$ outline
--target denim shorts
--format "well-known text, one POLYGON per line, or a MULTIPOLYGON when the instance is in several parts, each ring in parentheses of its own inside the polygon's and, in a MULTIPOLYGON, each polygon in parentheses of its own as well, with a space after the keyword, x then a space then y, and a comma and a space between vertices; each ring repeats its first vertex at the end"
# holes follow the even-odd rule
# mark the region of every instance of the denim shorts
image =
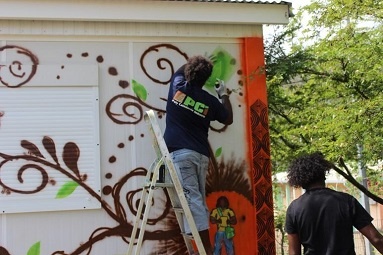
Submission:
MULTIPOLYGON (((206 182, 206 177, 208 169, 209 159, 208 157, 192 150, 186 149, 182 149, 174 151, 170 154, 174 164, 182 186, 192 214, 198 230, 199 231, 207 230, 209 227, 209 211, 206 202, 206 194, 205 190, 206 182)), ((185 233, 190 233, 191 231, 184 216, 185 233)))

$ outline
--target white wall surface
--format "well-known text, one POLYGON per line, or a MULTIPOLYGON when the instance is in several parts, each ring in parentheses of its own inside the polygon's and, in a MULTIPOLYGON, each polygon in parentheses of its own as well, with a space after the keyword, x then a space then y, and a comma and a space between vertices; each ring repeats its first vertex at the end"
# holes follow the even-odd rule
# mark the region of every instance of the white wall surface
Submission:
MULTIPOLYGON (((229 56, 235 59, 227 83, 228 87, 234 91, 231 96, 236 124, 221 133, 211 131, 211 145, 214 151, 222 147, 222 155, 218 158, 224 160, 244 161, 246 157, 246 135, 244 122, 245 110, 243 93, 237 82, 242 78, 237 74, 240 69, 240 51, 238 42, 230 40, 211 40, 207 42, 195 40, 166 43, 154 40, 126 40, 126 42, 81 41, 71 40, 64 41, 47 41, 3 40, 2 45, 16 45, 28 50, 37 59, 40 65, 30 82, 16 88, 0 85, 0 111, 5 112, 1 119, 0 136, 10 138, 0 140, 0 152, 12 155, 27 152, 19 146, 21 139, 32 141, 45 153, 44 147, 40 143, 42 137, 50 135, 60 149, 69 140, 78 144, 80 152, 80 160, 86 160, 88 151, 86 141, 82 144, 77 127, 95 126, 86 116, 68 119, 68 129, 58 132, 61 125, 48 125, 43 123, 57 123, 46 116, 46 120, 41 121, 41 128, 34 127, 33 132, 21 128, 17 129, 9 123, 13 116, 23 127, 36 123, 27 117, 29 108, 42 114, 52 110, 57 117, 66 115, 60 99, 67 93, 81 94, 74 85, 60 91, 61 81, 51 82, 52 86, 37 86, 39 77, 46 77, 52 74, 45 66, 78 66, 76 73, 72 69, 73 81, 80 80, 87 84, 87 75, 98 77, 100 145, 100 165, 99 176, 101 183, 101 190, 95 185, 91 185, 91 178, 84 182, 110 206, 102 205, 101 209, 61 211, 71 209, 66 202, 74 209, 80 209, 69 201, 78 197, 76 192, 61 200, 61 204, 55 205, 55 195, 59 189, 59 185, 49 185, 40 192, 34 194, 21 194, 14 192, 0 194, 0 198, 14 204, 20 203, 19 212, 40 211, 33 213, 3 214, 1 218, 3 223, 2 230, 5 234, 0 237, 1 246, 6 247, 13 254, 25 254, 34 243, 41 242, 41 254, 51 254, 61 249, 69 253, 82 248, 81 244, 90 239, 94 241, 93 254, 123 254, 128 245, 118 236, 127 234, 128 228, 116 232, 112 237, 98 241, 93 238, 102 232, 96 230, 101 227, 112 228, 123 224, 118 220, 125 220, 130 224, 134 219, 130 206, 134 207, 139 194, 134 195, 130 201, 125 199, 143 184, 142 170, 148 169, 155 157, 147 127, 143 120, 143 111, 153 109, 157 112, 162 128, 164 128, 164 114, 168 84, 173 71, 186 62, 185 56, 218 54, 222 50, 229 56), (133 89, 133 80, 142 85, 147 93, 147 98, 142 104, 133 89), (45 202, 35 203, 32 197, 42 194, 46 193, 45 202), (120 197, 111 194, 111 189, 117 190, 121 183, 121 191, 117 192, 120 197), (49 98, 55 99, 54 103, 62 106, 52 107, 49 98), (19 149, 17 151, 9 150, 9 144, 19 149), (50 107, 45 112, 43 107, 50 107), (116 203, 123 207, 116 208, 116 203), (19 101, 6 100, 12 98, 19 101), (74 129, 70 130, 72 124, 74 129)), ((156 219, 166 210, 163 194, 158 192, 155 206, 151 213, 151 218, 156 219)), ((173 225, 164 219, 148 227, 148 231, 172 229, 173 225)), ((66 177, 59 173, 47 169, 48 178, 64 184, 66 177)), ((144 242, 144 254, 148 254, 159 242, 144 242)), ((82 106, 74 103, 67 102, 71 116, 82 106)), ((7 55, 5 62, 18 59, 18 54, 10 55, 5 48, 0 52, 7 55)), ((25 176, 26 180, 39 178, 39 172, 27 172, 25 176)), ((76 191, 93 199, 97 198, 79 186, 76 191)), ((88 174, 87 164, 79 164, 79 172, 88 174)), ((30 62, 21 54, 22 65, 30 66, 30 62)), ((223 126, 214 122, 212 126, 219 129, 223 126)), ((48 154, 45 159, 50 162, 54 162, 48 154)), ((12 172, 15 168, 10 167, 7 171, 12 172)), ((246 176, 247 169, 243 169, 243 175, 246 176)), ((59 158, 63 152, 58 149, 59 158)), ((5 168, 6 163, 1 169, 1 174, 5 168)), ((89 174, 89 178, 98 176, 89 174)))
POLYGON ((255 4, 235 3, 205 2, 165 1, 133 0, 126 1, 120 0, 112 0, 108 1, 100 0, 69 0, 64 1, 60 0, 53 1, 45 0, 36 0, 32 1, 24 0, 18 0, 12 1, 0 0, 0 16, 2 19, 31 20, 61 20, 92 21, 113 21, 136 22, 196 23, 243 24, 287 24, 289 17, 289 8, 287 4, 255 4))
MULTIPOLYGON (((228 88, 233 91, 230 97, 233 104, 235 123, 222 132, 210 131, 210 140, 213 151, 222 148, 222 154, 215 160, 231 165, 238 175, 232 178, 233 182, 240 179, 250 183, 246 128, 247 117, 241 73, 241 37, 262 37, 262 22, 286 23, 284 6, 276 7, 265 5, 254 12, 245 9, 250 5, 234 7, 234 13, 245 11, 246 15, 232 15, 220 5, 208 5, 209 11, 201 9, 199 23, 193 23, 188 8, 169 16, 155 9, 143 15, 142 5, 126 9, 126 1, 110 1, 115 4, 106 5, 104 1, 91 1, 96 5, 89 9, 90 1, 6 1, 0 0, 0 65, 8 65, 13 63, 29 69, 34 64, 41 66, 27 83, 13 87, 0 82, 0 138, 0 155, 28 155, 28 151, 19 146, 22 139, 33 141, 46 154, 40 139, 45 136, 54 137, 61 158, 65 143, 74 141, 80 146, 79 171, 88 174, 93 171, 92 179, 83 180, 91 188, 88 191, 82 186, 61 201, 76 199, 77 192, 101 203, 93 204, 92 210, 61 204, 55 206, 55 196, 60 186, 51 183, 41 192, 46 192, 47 204, 33 204, 32 195, 9 192, 3 187, 0 198, 20 205, 19 213, 10 213, 6 211, 0 215, 0 245, 11 254, 18 255, 74 254, 113 255, 125 254, 128 246, 130 227, 135 217, 134 212, 145 172, 155 158, 147 127, 142 118, 144 110, 153 109, 158 113, 160 125, 164 129, 166 98, 170 76, 174 70, 186 62, 185 56, 223 54, 233 60, 232 64, 224 63, 229 74, 226 80, 228 88), (56 132, 57 126, 42 125, 36 132, 16 131, 8 125, 8 117, 16 113, 22 116, 26 113, 23 102, 9 104, 9 98, 20 98, 28 96, 30 89, 37 88, 41 94, 29 103, 50 107, 43 95, 63 97, 67 93, 76 94, 78 87, 93 88, 93 99, 98 93, 98 124, 88 121, 83 114, 69 121, 78 128, 85 126, 95 137, 99 130, 99 158, 94 158, 95 169, 90 169, 84 161, 89 153, 98 153, 89 151, 89 142, 84 142, 77 136, 78 130, 70 130, 65 133, 56 132), (133 79, 148 97, 142 102, 133 88, 133 79), (32 54, 29 58, 20 51, 10 53, 9 45, 20 47, 32 54), (55 71, 61 71, 61 66, 68 67, 58 80, 55 71), (34 245, 40 246, 40 253, 27 252, 34 245), (157 21, 173 22, 182 20, 187 23, 158 23, 157 21), (18 152, 9 150, 9 144, 18 148, 18 152), (128 22, 132 17, 137 21, 145 22, 128 22)), ((156 193, 154 208, 150 215, 153 225, 148 226, 149 240, 145 241, 142 254, 173 254, 180 243, 168 237, 177 230, 177 225, 169 214, 163 192, 156 193)), ((47 170, 49 180, 67 179, 63 174, 47 170)), ((160 6, 163 11, 171 5, 179 9, 179 2, 169 2, 165 8, 162 3, 150 3, 160 6)), ((27 179, 39 178, 38 172, 28 173, 27 179)), ((60 109, 51 108, 58 116, 65 115, 60 109)), ((219 129, 223 126, 213 122, 213 128, 219 129)), ((0 77, 7 78, 1 66, 0 77)), ((45 159, 50 162, 54 162, 48 154, 45 159)), ((214 191, 223 187, 209 187, 214 191)), ((29 124, 19 121, 23 127, 29 124)), ((0 179, 3 168, 0 164, 0 179)), ((21 185, 16 179, 13 184, 21 185)), ((0 163, 7 159, 0 157, 0 163)), ((77 108, 75 103, 70 109, 77 108)))

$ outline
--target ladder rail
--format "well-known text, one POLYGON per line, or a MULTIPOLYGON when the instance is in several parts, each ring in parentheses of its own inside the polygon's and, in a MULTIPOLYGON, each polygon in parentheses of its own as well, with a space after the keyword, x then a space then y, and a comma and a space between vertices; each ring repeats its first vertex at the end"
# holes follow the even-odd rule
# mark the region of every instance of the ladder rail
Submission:
POLYGON ((150 211, 150 207, 151 201, 153 198, 154 193, 155 189, 155 183, 156 183, 159 171, 158 170, 162 164, 160 160, 155 167, 155 171, 153 171, 153 176, 151 177, 152 179, 149 187, 149 193, 147 196, 145 204, 146 208, 145 207, 143 218, 141 222, 141 226, 137 244, 136 249, 136 255, 140 254, 140 252, 142 245, 143 239, 145 232, 145 226, 146 226, 150 211))
POLYGON ((168 193, 170 201, 176 215, 176 218, 182 232, 182 235, 189 254, 193 254, 194 248, 191 240, 191 236, 194 241, 200 255, 207 255, 204 247, 187 200, 175 166, 162 136, 162 133, 153 110, 150 110, 145 113, 144 118, 146 122, 150 124, 149 128, 151 135, 153 147, 156 153, 157 159, 152 164, 147 173, 144 186, 142 190, 141 199, 138 207, 129 245, 127 255, 132 255, 136 238, 137 240, 136 247, 134 255, 138 255, 140 253, 151 205, 151 201, 153 198, 155 189, 160 187, 166 189, 168 193), (163 165, 170 175, 171 183, 158 183, 160 169, 163 165), (190 228, 192 236, 186 235, 191 233, 185 233, 184 222, 184 217, 190 228), (138 229, 139 231, 138 240, 136 237, 138 229), (140 220, 141 222, 140 229, 138 227, 140 220), (141 220, 141 216, 144 209, 143 215, 141 220))
MULTIPOLYGON (((155 185, 158 175, 158 171, 148 171, 146 177, 146 181, 151 181, 148 187, 143 186, 140 202, 136 214, 136 220, 134 224, 131 236, 131 240, 129 244, 127 255, 132 254, 134 245, 137 233, 138 230, 139 220, 141 218, 142 212, 145 204, 147 208, 145 208, 143 218, 141 221, 141 227, 139 232, 138 241, 136 247, 135 254, 139 254, 141 249, 143 238, 145 231, 145 226, 146 226, 150 210, 150 206, 148 206, 153 198, 155 185), (147 189, 149 189, 149 193, 147 193, 147 189), (153 176, 150 175, 153 173, 153 176)), ((163 163, 162 158, 161 160, 157 160, 152 163, 151 170, 154 164, 154 169, 159 169, 163 163)))
POLYGON ((173 162, 170 157, 170 154, 168 150, 165 142, 162 137, 162 133, 160 129, 156 118, 152 109, 148 111, 146 111, 147 121, 150 121, 152 130, 153 130, 152 135, 155 135, 154 139, 157 143, 159 149, 164 158, 164 162, 165 162, 167 166, 172 179, 173 183, 178 195, 181 205, 184 210, 184 214, 189 225, 191 231, 198 250, 201 255, 206 255, 206 252, 202 243, 199 233, 197 229, 189 206, 184 193, 183 188, 179 180, 175 166, 173 162))
MULTIPOLYGON (((140 221, 136 220, 134 222, 133 229, 131 235, 130 242, 128 248, 127 255, 128 255, 132 254, 135 241, 137 233, 139 222, 140 221)), ((140 217, 141 213, 142 215, 143 203, 140 201, 144 201, 146 197, 146 193, 144 189, 143 188, 140 200, 139 206, 136 213, 136 218, 140 217)), ((147 176, 148 178, 149 173, 148 171, 147 176)))

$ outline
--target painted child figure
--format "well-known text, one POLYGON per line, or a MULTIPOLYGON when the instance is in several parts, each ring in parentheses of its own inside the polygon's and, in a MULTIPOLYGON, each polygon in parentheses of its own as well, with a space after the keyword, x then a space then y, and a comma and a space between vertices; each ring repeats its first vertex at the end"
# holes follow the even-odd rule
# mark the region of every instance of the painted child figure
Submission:
POLYGON ((233 210, 229 208, 229 200, 224 196, 222 196, 217 199, 216 208, 211 211, 210 218, 210 222, 213 224, 217 224, 217 231, 215 235, 214 255, 221 255, 222 244, 226 245, 225 246, 226 252, 227 255, 234 255, 234 249, 233 236, 228 236, 227 228, 237 223, 237 219, 233 210))

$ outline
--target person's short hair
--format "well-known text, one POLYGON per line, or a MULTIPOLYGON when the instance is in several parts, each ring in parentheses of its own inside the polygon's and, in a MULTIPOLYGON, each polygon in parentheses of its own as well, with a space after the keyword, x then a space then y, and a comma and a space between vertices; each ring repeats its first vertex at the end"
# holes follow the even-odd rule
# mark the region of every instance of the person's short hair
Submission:
POLYGON ((331 168, 331 163, 324 158, 323 154, 319 152, 316 152, 311 154, 301 156, 292 161, 287 171, 287 175, 288 183, 292 186, 297 188, 301 187, 304 189, 306 189, 312 184, 323 181, 324 182, 326 178, 326 174, 331 168))
POLYGON ((227 197, 225 196, 221 196, 217 199, 216 206, 217 208, 220 207, 220 202, 223 201, 225 203, 227 208, 229 208, 229 201, 227 197))
POLYGON ((198 55, 199 56, 194 56, 188 59, 185 68, 184 73, 185 71, 185 78, 189 84, 193 86, 202 87, 208 79, 210 76, 212 72, 213 66, 212 62, 208 59, 202 56, 198 55))

